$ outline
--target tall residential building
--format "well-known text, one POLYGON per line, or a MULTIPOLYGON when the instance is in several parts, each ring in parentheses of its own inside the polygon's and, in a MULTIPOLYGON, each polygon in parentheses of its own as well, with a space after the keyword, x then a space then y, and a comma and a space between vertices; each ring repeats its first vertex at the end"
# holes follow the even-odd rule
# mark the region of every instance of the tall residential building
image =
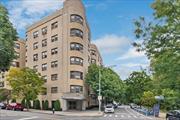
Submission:
MULTIPOLYGON (((95 45, 91 44, 90 29, 86 17, 85 13, 85 9, 81 1, 82 0, 66 0, 63 5, 63 8, 59 10, 37 22, 27 28, 26 35, 26 50, 27 48, 26 57, 26 66, 34 69, 42 75, 45 81, 46 92, 42 95, 38 95, 41 102, 47 100, 49 101, 49 107, 53 107, 56 100, 60 100, 62 109, 67 110, 71 109, 84 110, 92 104, 94 104, 90 97, 89 92, 86 86, 85 79, 85 74, 87 73, 88 67, 91 63, 95 63, 101 66, 102 62, 102 59, 95 45)), ((94 96, 92 99, 96 99, 94 96)))
MULTIPOLYGON (((16 55, 17 58, 12 61, 11 66, 13 67, 17 67, 21 68, 25 67, 25 55, 26 51, 25 46, 25 40, 19 39, 16 41, 15 40, 15 44, 14 48, 16 55)), ((10 89, 10 88, 5 78, 6 74, 8 71, 3 71, 5 72, 1 72, 0 75, 0 89, 3 88, 5 88, 10 89)))

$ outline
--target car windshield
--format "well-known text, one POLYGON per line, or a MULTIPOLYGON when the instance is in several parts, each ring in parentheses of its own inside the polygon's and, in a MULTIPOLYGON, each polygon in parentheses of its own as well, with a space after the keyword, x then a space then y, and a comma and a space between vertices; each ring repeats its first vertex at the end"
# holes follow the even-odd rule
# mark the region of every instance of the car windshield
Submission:
POLYGON ((108 105, 110 106, 106 106, 106 108, 112 108, 112 106, 108 105))

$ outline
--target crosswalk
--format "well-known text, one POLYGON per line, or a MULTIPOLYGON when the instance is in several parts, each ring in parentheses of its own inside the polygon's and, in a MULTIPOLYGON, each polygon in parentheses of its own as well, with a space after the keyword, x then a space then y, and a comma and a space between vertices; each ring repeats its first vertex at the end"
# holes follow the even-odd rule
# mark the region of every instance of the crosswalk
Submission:
POLYGON ((148 118, 145 116, 139 115, 135 115, 121 114, 104 114, 104 116, 102 117, 107 118, 120 118, 124 119, 122 118, 126 119, 124 118, 131 119, 143 119, 144 120, 148 118))

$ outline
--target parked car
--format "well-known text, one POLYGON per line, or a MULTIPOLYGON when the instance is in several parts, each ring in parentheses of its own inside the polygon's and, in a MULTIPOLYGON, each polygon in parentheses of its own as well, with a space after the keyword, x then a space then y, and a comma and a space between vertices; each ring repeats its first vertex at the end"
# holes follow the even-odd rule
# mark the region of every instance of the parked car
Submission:
POLYGON ((169 111, 166 115, 166 120, 180 120, 180 110, 171 110, 173 111, 169 111))
POLYGON ((5 109, 6 108, 6 104, 4 103, 0 103, 0 109, 5 109))
POLYGON ((19 103, 11 103, 7 105, 6 109, 9 110, 19 110, 23 111, 24 109, 24 107, 19 103))
POLYGON ((114 113, 114 106, 111 104, 107 105, 106 104, 104 112, 107 113, 114 113))

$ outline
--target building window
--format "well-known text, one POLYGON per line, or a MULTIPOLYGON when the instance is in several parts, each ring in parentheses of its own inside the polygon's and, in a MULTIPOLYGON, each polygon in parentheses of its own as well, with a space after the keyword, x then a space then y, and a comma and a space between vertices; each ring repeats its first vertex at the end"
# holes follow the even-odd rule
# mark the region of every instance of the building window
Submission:
POLYGON ((19 43, 15 43, 15 48, 20 49, 20 44, 19 43))
POLYGON ((47 63, 43 63, 45 64, 42 64, 42 71, 48 70, 47 69, 47 63))
POLYGON ((33 37, 36 38, 38 37, 38 31, 36 31, 33 33, 33 37))
POLYGON ((96 64, 96 60, 95 59, 91 59, 91 63, 94 64, 96 64))
POLYGON ((33 49, 35 49, 33 50, 38 49, 38 42, 37 42, 33 44, 33 49))
POLYGON ((43 39, 45 40, 42 40, 42 47, 48 46, 47 45, 47 39, 43 39))
POLYGON ((72 14, 70 18, 71 23, 72 22, 76 22, 79 23, 83 25, 83 18, 81 16, 76 14, 72 14))
POLYGON ((37 73, 38 67, 38 65, 34 65, 36 66, 33 66, 33 68, 37 73))
POLYGON ((41 32, 42 30, 42 35, 46 35, 47 33, 47 27, 46 27, 42 28, 41 32))
POLYGON ((51 87, 51 93, 57 93, 58 91, 58 87, 51 87))
POLYGON ((82 93, 83 91, 83 87, 81 86, 75 85, 71 85, 70 88, 70 92, 73 93, 82 93))
POLYGON ((38 54, 34 54, 33 57, 33 61, 38 61, 38 54))
POLYGON ((70 31, 70 36, 74 36, 83 38, 83 33, 80 29, 72 28, 70 31))
POLYGON ((95 50, 91 50, 91 55, 97 56, 96 55, 96 51, 95 50))
POLYGON ((47 51, 43 51, 42 54, 42 59, 47 58, 47 51))
POLYGON ((52 74, 51 77, 52 82, 53 81, 58 79, 58 74, 52 74))
POLYGON ((53 55, 58 53, 58 48, 55 48, 51 49, 51 54, 53 55))
POLYGON ((55 61, 51 62, 51 67, 53 68, 58 67, 58 61, 55 61))
POLYGON ((79 65, 83 66, 83 59, 78 57, 70 57, 70 64, 73 65, 79 65))
POLYGON ((47 81, 47 75, 43 75, 45 76, 42 76, 42 78, 46 83, 47 81))
POLYGON ((54 29, 58 27, 58 22, 55 22, 51 24, 51 29, 54 29))
POLYGON ((58 35, 57 34, 51 37, 51 42, 54 42, 58 40, 58 35))
POLYGON ((74 42, 70 44, 70 49, 72 50, 83 51, 83 45, 78 43, 74 43, 74 42))
POLYGON ((19 58, 20 58, 20 55, 17 51, 16 53, 16 57, 19 58))
POLYGON ((12 62, 12 64, 10 64, 14 67, 19 67, 20 66, 19 62, 14 62, 16 61, 12 62))
POLYGON ((70 78, 73 79, 79 79, 83 80, 83 73, 78 71, 70 71, 70 78))

